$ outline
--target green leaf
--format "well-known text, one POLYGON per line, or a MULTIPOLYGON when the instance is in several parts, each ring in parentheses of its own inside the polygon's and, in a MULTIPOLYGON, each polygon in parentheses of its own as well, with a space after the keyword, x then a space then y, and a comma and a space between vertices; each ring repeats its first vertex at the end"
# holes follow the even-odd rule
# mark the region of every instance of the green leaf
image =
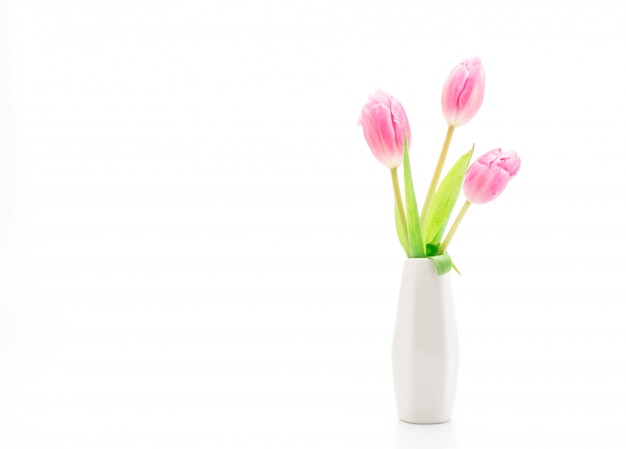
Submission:
POLYGON ((404 231, 402 226, 402 222, 400 217, 400 213, 396 202, 394 200, 395 208, 394 206, 395 212, 395 221, 397 234, 400 242, 407 256, 410 257, 408 242, 406 233, 404 231))
POLYGON ((437 244, 431 243, 427 243, 426 246, 426 256, 429 257, 437 255, 439 251, 440 245, 440 243, 435 243, 437 244))
POLYGON ((445 253, 445 254, 429 257, 430 260, 432 260, 437 270, 439 276, 443 275, 447 273, 451 270, 453 265, 449 254, 445 253))
POLYGON ((448 173, 439 186, 433 199, 431 207, 424 226, 424 239, 427 243, 438 244, 442 238, 461 189, 462 183, 474 150, 474 145, 468 153, 461 156, 448 173))
POLYGON ((405 193, 406 201, 407 222, 410 257, 417 258, 422 258, 425 256, 424 245, 417 204, 413 184, 411 172, 407 141, 405 136, 403 156, 405 193))

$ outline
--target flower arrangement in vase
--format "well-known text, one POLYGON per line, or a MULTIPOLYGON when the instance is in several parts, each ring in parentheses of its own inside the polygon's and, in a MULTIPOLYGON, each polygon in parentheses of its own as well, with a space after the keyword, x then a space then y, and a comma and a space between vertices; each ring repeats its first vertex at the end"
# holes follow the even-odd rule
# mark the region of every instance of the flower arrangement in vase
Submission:
POLYGON ((392 362, 396 405, 400 419, 407 422, 428 424, 448 421, 452 415, 456 393, 458 362, 458 342, 450 276, 450 270, 455 268, 447 250, 461 222, 472 204, 484 204, 497 198, 518 171, 521 163, 519 156, 514 151, 504 152, 499 148, 489 151, 478 158, 470 165, 474 147, 458 159, 441 181, 441 177, 455 128, 470 122, 482 105, 485 86, 485 72, 479 57, 465 60, 453 69, 444 84, 441 100, 443 115, 448 127, 442 148, 420 213, 414 190, 409 154, 411 143, 411 129, 404 108, 398 100, 380 90, 371 95, 361 111, 359 122, 368 145, 377 160, 390 169, 395 202, 395 221, 398 238, 407 257, 402 274, 392 349, 392 362), (448 224, 462 187, 466 200, 448 230, 448 224), (403 166, 404 198, 401 191, 398 173, 399 166, 403 166))

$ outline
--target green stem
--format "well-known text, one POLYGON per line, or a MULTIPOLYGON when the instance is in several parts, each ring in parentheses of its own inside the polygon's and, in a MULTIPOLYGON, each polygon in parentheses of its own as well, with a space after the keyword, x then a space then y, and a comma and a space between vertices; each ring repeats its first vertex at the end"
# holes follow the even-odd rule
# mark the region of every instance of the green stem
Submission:
POLYGON ((426 196, 422 210, 422 218, 421 222, 422 226, 425 226, 426 220, 432 200, 434 196, 445 162, 452 137, 455 128, 453 125, 449 125, 439 158, 433 177, 426 196))
POLYGON ((397 166, 391 169, 392 182, 396 204, 396 206, 398 209, 400 217, 401 225, 404 234, 406 238, 406 242, 408 242, 408 234, 407 221, 403 203, 399 184, 397 170, 397 166))
POLYGON ((466 200, 449 231, 442 244, 439 250, 439 254, 444 254, 444 253, 461 222, 467 211, 472 203, 468 200, 466 200))

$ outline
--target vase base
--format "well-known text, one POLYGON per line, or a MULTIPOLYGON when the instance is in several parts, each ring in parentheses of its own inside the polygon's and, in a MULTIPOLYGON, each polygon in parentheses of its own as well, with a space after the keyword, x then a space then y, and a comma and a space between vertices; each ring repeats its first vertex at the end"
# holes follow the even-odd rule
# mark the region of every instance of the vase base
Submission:
POLYGON ((405 419, 399 418, 401 422, 408 423, 406 424, 423 425, 433 425, 442 424, 446 423, 450 421, 450 418, 443 420, 435 420, 431 421, 425 420, 413 421, 405 419))

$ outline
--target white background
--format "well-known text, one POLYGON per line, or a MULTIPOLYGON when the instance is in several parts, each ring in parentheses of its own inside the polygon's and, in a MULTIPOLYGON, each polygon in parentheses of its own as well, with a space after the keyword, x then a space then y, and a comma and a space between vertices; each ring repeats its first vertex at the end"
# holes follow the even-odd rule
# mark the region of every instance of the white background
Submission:
POLYGON ((1 1, 0 6, 0 448, 240 448, 626 448, 626 325, 624 198, 626 71, 624 60, 626 15, 622 2, 417 2, 114 0, 1 1), (461 350, 459 388, 453 421, 440 426, 412 426, 396 420, 389 355, 403 255, 394 233, 390 176, 371 154, 356 123, 361 106, 376 88, 384 89, 403 102, 413 128, 412 162, 418 198, 423 199, 446 129, 440 110, 441 86, 453 66, 468 56, 481 56, 487 75, 485 101, 476 118, 455 133, 448 166, 475 142, 477 155, 499 146, 520 153, 522 170, 496 202, 471 208, 449 251, 463 275, 453 277, 461 350))

